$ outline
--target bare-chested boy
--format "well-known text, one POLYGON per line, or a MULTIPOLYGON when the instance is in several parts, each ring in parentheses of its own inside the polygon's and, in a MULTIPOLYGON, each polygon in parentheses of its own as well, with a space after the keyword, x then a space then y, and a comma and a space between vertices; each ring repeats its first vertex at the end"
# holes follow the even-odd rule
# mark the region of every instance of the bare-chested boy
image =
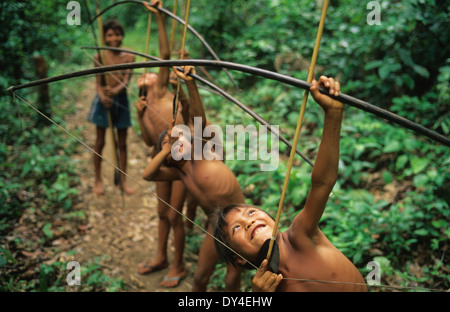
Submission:
MULTIPOLYGON (((119 168, 126 173, 127 157, 127 147, 126 143, 127 135, 127 130, 131 125, 128 99, 126 89, 131 76, 131 71, 121 71, 105 74, 105 76, 97 75, 97 79, 96 88, 97 94, 92 104, 88 120, 96 125, 96 139, 94 150, 101 156, 105 143, 105 136, 106 130, 109 126, 107 111, 110 109, 113 126, 118 129, 119 168)), ((121 46, 124 35, 124 30, 120 23, 114 20, 109 20, 103 24, 103 35, 106 46, 117 48, 121 46)), ((100 64, 98 55, 95 56, 95 66, 128 63, 134 62, 134 55, 127 53, 106 50, 102 55, 102 64, 100 64)), ((102 195, 104 191, 101 175, 101 157, 94 153, 95 185, 94 183, 93 192, 98 195, 102 195)), ((125 180, 125 176, 122 172, 120 186, 126 194, 133 194, 134 190, 127 187, 125 180)))
MULTIPOLYGON (((241 203, 245 202, 239 183, 230 169, 219 159, 208 160, 203 157, 197 160, 194 156, 194 146, 188 138, 181 134, 176 138, 171 137, 170 131, 163 142, 161 152, 156 155, 145 170, 143 174, 144 179, 153 181, 180 179, 202 208, 208 218, 208 232, 212 233, 213 223, 211 218, 218 207, 225 207, 231 204, 241 203), (190 148, 191 154, 189 159, 182 159, 175 162, 179 155, 184 155, 190 148), (166 162, 167 166, 163 166, 166 162)), ((194 275, 193 291, 206 291, 209 279, 215 268, 218 259, 212 236, 206 235, 201 247, 198 259, 197 269, 194 275)), ((183 107, 189 111, 189 126, 192 133, 194 117, 201 117, 202 134, 207 122, 203 105, 195 80, 186 75, 191 72, 195 73, 194 68, 187 66, 184 74, 175 70, 180 77, 185 80, 189 93, 189 108, 183 107)), ((226 291, 240 291, 240 268, 229 265, 227 269, 227 274, 225 281, 226 291)), ((176 125, 171 131, 175 131, 176 125)), ((202 140, 203 146, 206 141, 202 140)))
MULTIPOLYGON (((318 227, 319 222, 330 194, 337 179, 339 156, 340 131, 343 112, 343 104, 319 92, 318 88, 319 84, 329 89, 329 94, 337 96, 340 92, 340 85, 331 78, 321 76, 319 82, 313 81, 310 90, 314 99, 324 110, 325 116, 322 139, 312 173, 311 180, 312 184, 303 209, 294 219, 292 225, 282 233, 278 231, 276 238, 279 248, 279 275, 266 270, 267 264, 266 259, 253 280, 253 291, 324 291, 366 291, 363 278, 357 269, 327 238, 318 227), (294 279, 305 279, 326 282, 315 282, 299 281, 294 279)), ((225 243, 250 262, 255 263, 257 255, 265 241, 271 238, 275 221, 262 210, 254 206, 236 205, 225 208, 219 211, 215 231, 216 238, 225 243)), ((216 243, 217 250, 221 258, 230 263, 243 265, 247 262, 222 246, 216 243)))
MULTIPOLYGON (((172 265, 161 283, 162 287, 175 287, 186 274, 183 259, 185 236, 183 221, 181 216, 165 204, 168 203, 178 211, 182 210, 186 192, 184 185, 181 181, 160 181, 155 183, 158 197, 158 212, 159 218, 157 255, 152 261, 141 263, 138 268, 139 274, 148 274, 168 267, 167 246, 170 229, 174 229, 174 256, 172 265)), ((174 98, 169 89, 170 68, 161 67, 158 73, 146 73, 138 79, 137 84, 139 89, 145 88, 146 97, 141 97, 136 105, 138 113, 138 120, 144 141, 149 147, 154 147, 154 156, 158 145, 159 138, 163 132, 167 130, 173 119, 173 102, 174 98)), ((164 16, 157 10, 149 7, 155 15, 157 19, 160 54, 161 59, 170 59, 169 45, 164 16)), ((150 5, 162 7, 162 1, 152 1, 150 5)), ((177 122, 182 124, 181 107, 178 115, 177 122)))

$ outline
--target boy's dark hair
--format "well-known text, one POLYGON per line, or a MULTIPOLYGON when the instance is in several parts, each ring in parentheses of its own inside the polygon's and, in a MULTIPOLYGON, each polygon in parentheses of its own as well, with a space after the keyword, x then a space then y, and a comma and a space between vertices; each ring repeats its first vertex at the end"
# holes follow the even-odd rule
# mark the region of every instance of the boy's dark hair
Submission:
POLYGON ((230 246, 228 234, 225 229, 227 224, 226 219, 227 214, 234 209, 238 210, 240 208, 256 208, 262 210, 254 205, 242 204, 234 204, 221 208, 217 209, 215 216, 214 236, 217 240, 214 240, 216 250, 220 261, 224 261, 226 263, 230 263, 235 267, 238 265, 245 268, 250 269, 254 267, 247 263, 244 265, 239 264, 237 260, 239 256, 229 248, 226 246, 230 246))
POLYGON ((112 19, 107 21, 103 24, 103 36, 105 36, 106 32, 110 29, 112 29, 114 31, 119 31, 123 37, 125 35, 123 27, 117 20, 112 19))

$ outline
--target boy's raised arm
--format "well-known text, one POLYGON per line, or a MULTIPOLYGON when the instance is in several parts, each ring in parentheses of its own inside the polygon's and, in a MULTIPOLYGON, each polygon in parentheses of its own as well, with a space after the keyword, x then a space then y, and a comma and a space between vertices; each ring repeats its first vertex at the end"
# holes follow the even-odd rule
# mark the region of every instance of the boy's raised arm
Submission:
MULTIPOLYGON (((154 12, 157 21, 158 29, 159 48, 160 52, 160 58, 164 60, 169 60, 171 56, 170 55, 170 50, 169 43, 165 21, 164 15, 160 11, 153 8, 152 7, 163 7, 162 0, 152 0, 150 8, 147 4, 146 6, 150 11, 154 12)), ((168 87, 169 83, 170 71, 170 67, 160 67, 158 77, 159 90, 160 94, 164 94, 165 91, 168 87)))
POLYGON ((337 96, 340 92, 340 84, 333 79, 321 76, 318 82, 314 80, 311 85, 311 94, 315 100, 323 109, 325 113, 322 137, 315 163, 313 169, 311 179, 311 188, 306 200, 305 207, 296 218, 293 225, 299 224, 301 229, 311 238, 317 233, 318 225, 328 199, 337 179, 339 159, 339 152, 340 134, 343 111, 343 104, 331 97, 321 94, 318 89, 319 85, 329 89, 330 95, 337 96))
POLYGON ((194 79, 187 74, 191 73, 195 74, 195 68, 191 66, 184 66, 184 73, 178 71, 175 66, 174 69, 175 73, 181 78, 185 80, 188 89, 189 95, 189 105, 188 109, 189 113, 189 122, 193 122, 194 117, 201 117, 202 123, 202 131, 206 125, 206 115, 201 97, 199 93, 197 85, 194 79))
MULTIPOLYGON (((181 115, 183 119, 183 123, 186 125, 190 124, 189 123, 189 111, 190 103, 188 98, 182 87, 180 87, 179 90, 179 101, 181 104, 181 115)), ((178 90, 178 81, 177 76, 175 72, 170 73, 170 82, 173 86, 174 90, 178 90)), ((174 94, 175 98, 176 94, 174 94)))
POLYGON ((178 173, 176 169, 164 167, 163 165, 166 158, 171 152, 171 144, 166 144, 162 149, 150 162, 145 169, 142 175, 143 179, 150 181, 166 181, 179 180, 180 178, 178 173))

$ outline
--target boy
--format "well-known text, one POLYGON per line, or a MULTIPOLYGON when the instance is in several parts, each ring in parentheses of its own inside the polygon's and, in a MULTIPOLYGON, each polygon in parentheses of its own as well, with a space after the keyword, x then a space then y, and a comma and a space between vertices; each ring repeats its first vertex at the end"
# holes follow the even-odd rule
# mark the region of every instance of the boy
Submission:
MULTIPOLYGON (((235 176, 222 160, 218 159, 207 160, 203 157, 196 160, 194 156, 194 149, 191 141, 181 134, 178 138, 171 137, 171 133, 175 128, 169 129, 168 133, 162 143, 162 150, 152 160, 143 173, 143 178, 150 181, 160 181, 181 179, 190 194, 196 199, 208 218, 208 231, 212 234, 213 226, 212 217, 217 207, 226 207, 227 205, 245 202, 240 186, 235 176), (176 162, 177 155, 172 158, 171 151, 177 154, 185 154, 190 149, 191 151, 190 160, 182 159, 176 162), (178 142, 172 147, 174 141, 178 142)), ((218 260, 212 236, 206 235, 201 247, 198 259, 197 269, 194 275, 193 291, 206 291, 208 282, 218 260)), ((195 72, 193 67, 186 66, 184 74, 174 70, 186 83, 189 93, 189 107, 183 107, 184 111, 183 116, 187 116, 186 121, 192 132, 194 117, 201 117, 202 133, 207 124, 204 107, 194 79, 186 75, 195 72)), ((225 279, 226 291, 240 291, 240 269, 229 264, 225 279)), ((206 141, 202 140, 202 148, 206 141)))
MULTIPOLYGON (((183 259, 185 236, 182 217, 165 204, 166 202, 179 211, 182 211, 186 191, 182 181, 157 181, 156 186, 156 192, 158 196, 158 213, 159 219, 157 256, 152 261, 139 264, 138 270, 139 274, 149 274, 168 267, 167 244, 171 226, 174 230, 174 261, 165 277, 161 283, 162 287, 176 287, 186 273, 184 266, 183 259)), ((146 97, 142 96, 136 104, 138 115, 138 120, 144 142, 150 147, 154 147, 153 157, 157 149, 160 135, 168 128, 173 118, 173 102, 174 98, 169 89, 170 68, 161 67, 158 73, 145 73, 137 81, 138 88, 146 90, 146 97)), ((147 6, 156 16, 158 26, 159 38, 160 57, 166 60, 170 59, 170 54, 164 16, 157 10, 151 7, 147 6)), ((162 6, 162 1, 152 1, 151 6, 162 6)), ((177 123, 182 123, 181 107, 177 119, 177 123)))
MULTIPOLYGON (((97 93, 92 104, 88 120, 96 125, 96 140, 94 149, 100 156, 105 144, 105 136, 106 130, 109 126, 107 111, 110 110, 113 125, 118 131, 119 166, 122 171, 126 172, 127 157, 127 148, 126 144, 127 134, 127 129, 131 126, 128 97, 126 91, 127 86, 131 77, 131 71, 110 72, 103 77, 97 74, 96 83, 96 89, 97 93)), ((103 24, 103 33, 105 44, 110 47, 120 47, 124 36, 124 30, 120 23, 114 20, 109 20, 103 24)), ((109 65, 134 62, 134 56, 128 53, 112 51, 107 50, 102 55, 101 64, 97 53, 95 57, 95 66, 109 65)), ((101 175, 101 157, 94 153, 95 184, 93 188, 93 193, 100 195, 104 194, 104 190, 101 175)), ((121 187, 126 194, 133 194, 135 191, 127 186, 125 182, 125 175, 121 174, 121 187)))
MULTIPOLYGON (((338 170, 340 133, 343 110, 343 104, 330 97, 321 94, 318 90, 319 84, 329 89, 330 95, 340 95, 340 85, 331 78, 323 76, 318 81, 313 81, 310 90, 315 101, 324 109, 325 115, 324 125, 322 138, 311 178, 312 185, 303 209, 295 218, 289 229, 282 233, 278 232, 276 236, 276 241, 279 247, 279 275, 266 271, 267 261, 265 260, 253 280, 253 291, 326 291, 365 291, 364 280, 354 265, 335 247, 331 243, 319 229, 318 224, 331 191, 336 181, 338 170), (301 279, 321 281, 329 281, 329 283, 294 280, 301 279)), ((256 207, 247 205, 234 205, 219 211, 215 230, 215 237, 225 243, 248 261, 243 259, 226 249, 220 244, 216 242, 216 247, 220 257, 230 263, 244 265, 249 261, 256 264, 256 257, 264 242, 271 237, 275 222, 268 214, 256 207)))

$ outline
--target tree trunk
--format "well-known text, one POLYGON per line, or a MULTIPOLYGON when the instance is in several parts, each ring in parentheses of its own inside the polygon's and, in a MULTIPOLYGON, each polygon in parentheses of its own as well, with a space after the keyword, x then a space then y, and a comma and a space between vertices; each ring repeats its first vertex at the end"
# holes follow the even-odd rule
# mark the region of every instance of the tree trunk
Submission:
MULTIPOLYGON (((43 84, 37 88, 38 94, 38 99, 37 101, 38 109, 46 115, 51 117, 51 110, 49 90, 48 84, 43 84)), ((37 56, 33 56, 33 60, 35 72, 36 76, 40 79, 47 78, 47 65, 44 57, 40 55, 35 55, 37 56)), ((41 126, 47 124, 45 119, 38 115, 38 119, 36 121, 36 125, 41 126)))

